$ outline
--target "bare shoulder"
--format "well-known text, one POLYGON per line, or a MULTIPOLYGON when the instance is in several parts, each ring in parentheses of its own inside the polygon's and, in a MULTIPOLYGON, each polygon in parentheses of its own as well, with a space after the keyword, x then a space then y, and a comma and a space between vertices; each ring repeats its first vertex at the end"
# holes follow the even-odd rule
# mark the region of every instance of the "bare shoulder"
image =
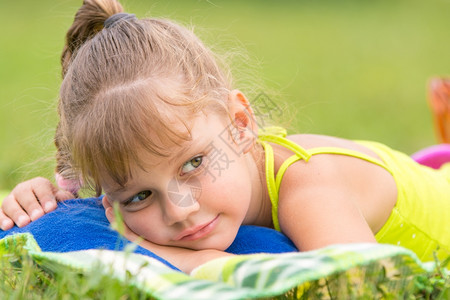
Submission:
MULTIPOLYGON (((323 153, 325 154, 313 155, 307 162, 301 161, 293 164, 286 173, 283 179, 283 183, 285 187, 290 183, 293 183, 293 187, 304 188, 314 188, 322 189, 326 184, 342 186, 343 183, 348 183, 353 182, 357 174, 361 178, 372 171, 372 165, 357 158, 346 156, 323 153), (322 184, 315 184, 318 182, 322 184)), ((329 147, 353 150, 378 158, 374 152, 364 146, 349 140, 328 136, 308 134, 289 135, 288 138, 307 150, 323 147, 329 147)), ((289 155, 293 155, 291 151, 280 146, 276 146, 275 153, 280 153, 280 163, 289 155)))
MULTIPOLYGON (((299 161, 291 165, 287 170, 281 182, 279 197, 279 217, 281 226, 292 239, 308 249, 314 245, 323 245, 333 242, 364 241, 374 239, 370 235, 376 233, 386 221, 396 201, 397 193, 395 181, 390 173, 380 166, 355 157, 331 154, 313 155, 308 162, 299 161), (315 235, 323 236, 324 240, 316 244, 316 237, 306 241, 301 238, 309 236, 313 231, 315 235), (315 227, 319 221, 323 224, 319 227, 315 227), (356 231, 355 227, 361 227, 360 231, 356 231), (347 237, 342 231, 348 232, 347 237)), ((288 138, 306 149, 322 147, 337 147, 357 151, 378 159, 380 158, 371 150, 353 141, 333 137, 307 134, 289 136, 288 138)), ((276 147, 280 154, 280 158, 285 158, 288 154, 283 149, 276 147)))
POLYGON ((335 137, 322 135, 310 134, 297 134, 288 136, 289 139, 295 142, 300 145, 305 149, 309 149, 321 147, 334 147, 347 149, 357 151, 379 159, 378 155, 371 150, 366 147, 351 140, 335 137))
MULTIPOLYGON (((379 166, 356 157, 351 156, 322 153, 324 154, 313 155, 307 162, 301 161, 292 165, 285 174, 287 178, 292 177, 291 179, 297 182, 296 187, 301 180, 307 187, 310 180, 320 176, 320 179, 324 184, 329 181, 329 184, 341 184, 345 183, 354 188, 362 185, 362 180, 365 180, 366 185, 371 183, 375 178, 377 174, 381 174, 385 176, 392 177, 387 171, 379 166)), ((375 152, 361 144, 359 144, 353 141, 335 137, 321 135, 307 134, 290 135, 288 138, 306 150, 323 147, 329 147, 350 150, 365 154, 376 159, 381 160, 375 152)), ((285 159, 293 154, 293 152, 281 146, 274 146, 276 156, 278 159, 278 164, 281 164, 285 159)))

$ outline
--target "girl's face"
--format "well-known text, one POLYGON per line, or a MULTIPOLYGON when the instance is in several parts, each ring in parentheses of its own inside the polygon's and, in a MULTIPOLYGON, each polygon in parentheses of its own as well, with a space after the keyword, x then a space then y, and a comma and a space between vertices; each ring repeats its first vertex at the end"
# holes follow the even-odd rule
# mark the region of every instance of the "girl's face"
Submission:
POLYGON ((174 149, 172 157, 156 157, 146 152, 142 153, 144 161, 152 162, 149 167, 132 167, 132 177, 123 189, 110 182, 102 182, 109 203, 118 202, 125 222, 132 231, 149 241, 157 244, 190 248, 199 250, 209 248, 224 250, 232 243, 241 224, 245 223, 246 219, 255 217, 247 214, 251 205, 260 195, 255 189, 259 189, 255 181, 254 162, 249 151, 243 149, 249 146, 241 143, 253 142, 248 139, 240 139, 238 132, 235 143, 228 129, 233 129, 231 134, 236 133, 235 127, 215 114, 203 115, 195 119, 191 130, 192 140, 183 143, 174 149))

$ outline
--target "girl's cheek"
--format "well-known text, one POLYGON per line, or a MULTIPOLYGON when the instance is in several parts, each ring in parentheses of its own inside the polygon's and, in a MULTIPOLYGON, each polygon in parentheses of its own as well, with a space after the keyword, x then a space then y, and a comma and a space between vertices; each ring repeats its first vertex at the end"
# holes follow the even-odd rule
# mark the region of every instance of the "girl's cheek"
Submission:
POLYGON ((149 213, 150 212, 143 211, 131 213, 128 213, 123 216, 125 224, 127 225, 130 230, 139 235, 145 237, 151 232, 148 228, 156 228, 160 227, 155 223, 156 218, 149 213))

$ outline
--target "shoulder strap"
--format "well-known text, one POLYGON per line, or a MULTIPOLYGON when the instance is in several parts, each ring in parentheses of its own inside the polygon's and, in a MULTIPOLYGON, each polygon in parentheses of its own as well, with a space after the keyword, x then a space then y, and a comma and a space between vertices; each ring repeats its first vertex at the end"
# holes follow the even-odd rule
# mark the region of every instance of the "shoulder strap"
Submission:
POLYGON ((263 131, 263 133, 258 136, 258 140, 265 142, 271 142, 285 147, 289 149, 295 153, 298 157, 307 161, 308 161, 312 155, 303 148, 294 142, 285 138, 287 134, 285 129, 280 127, 269 127, 263 131))
POLYGON ((382 167, 390 173, 392 173, 388 167, 381 161, 373 157, 358 151, 343 148, 331 147, 316 147, 318 148, 309 149, 308 151, 311 155, 322 154, 333 154, 349 156, 361 159, 382 167))
MULTIPOLYGON (((293 155, 299 160, 300 159, 309 160, 311 156, 305 149, 293 142, 285 138, 287 134, 286 129, 279 127, 267 127, 260 131, 258 138, 258 142, 262 145, 265 151, 265 166, 266 180, 268 191, 272 206, 272 218, 275 230, 281 231, 278 218, 278 208, 279 190, 282 176, 286 170, 282 172, 281 176, 277 176, 275 181, 274 161, 273 147, 268 143, 271 142, 285 147, 297 154, 293 155)), ((288 166, 284 167, 287 169, 288 166)))
POLYGON ((272 219, 274 224, 274 228, 279 231, 282 231, 279 225, 278 216, 278 204, 279 186, 277 186, 275 182, 274 169, 274 158, 273 149, 269 143, 263 141, 259 141, 262 145, 265 151, 265 164, 266 182, 268 190, 269 197, 272 205, 272 219))
MULTIPOLYGON (((332 154, 349 156, 361 159, 369 162, 379 166, 383 168, 392 174, 391 170, 382 162, 370 156, 354 150, 337 148, 331 147, 320 147, 307 150, 311 156, 319 154, 332 154)), ((283 163, 280 167, 276 175, 275 184, 278 191, 280 187, 282 178, 283 178, 284 174, 290 165, 297 161, 301 159, 298 155, 294 154, 286 160, 283 163)))
POLYGON ((358 158, 370 162, 383 168, 392 173, 388 167, 382 162, 370 156, 360 152, 343 148, 329 147, 319 147, 307 150, 290 140, 286 138, 287 133, 285 129, 280 127, 271 127, 264 129, 258 138, 258 142, 262 145, 265 151, 265 166, 266 180, 268 191, 272 206, 272 219, 276 230, 281 231, 278 218, 278 209, 279 191, 282 179, 288 167, 298 160, 304 160, 306 163, 313 155, 322 154, 331 154, 344 155, 358 158), (285 147, 296 153, 283 162, 278 171, 275 178, 274 163, 274 156, 273 149, 269 143, 271 142, 285 147))

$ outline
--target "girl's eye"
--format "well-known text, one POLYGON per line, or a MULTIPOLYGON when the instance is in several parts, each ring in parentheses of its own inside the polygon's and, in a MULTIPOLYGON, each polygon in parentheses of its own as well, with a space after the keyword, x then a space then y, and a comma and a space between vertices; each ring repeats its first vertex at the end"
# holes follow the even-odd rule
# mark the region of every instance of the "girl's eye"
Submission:
POLYGON ((140 202, 148 198, 152 193, 151 191, 145 190, 147 191, 142 191, 132 197, 128 200, 126 204, 135 204, 140 202))
POLYGON ((192 171, 200 167, 203 161, 203 157, 202 156, 198 156, 196 157, 195 157, 185 163, 182 168, 182 173, 184 174, 192 171))

